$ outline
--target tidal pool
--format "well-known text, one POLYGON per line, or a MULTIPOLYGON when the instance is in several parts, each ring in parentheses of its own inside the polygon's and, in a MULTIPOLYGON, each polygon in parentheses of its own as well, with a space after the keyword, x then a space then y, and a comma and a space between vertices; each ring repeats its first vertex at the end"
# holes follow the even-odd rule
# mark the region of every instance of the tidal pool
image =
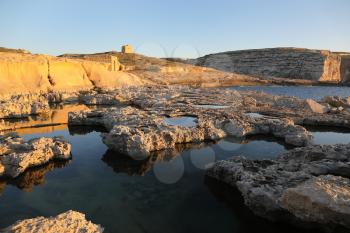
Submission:
POLYGON ((188 116, 180 116, 178 117, 165 117, 164 120, 166 124, 174 126, 192 127, 195 127, 197 124, 197 119, 196 117, 188 116))
POLYGON ((308 126, 310 127, 305 127, 312 133, 313 137, 313 142, 316 144, 332 145, 337 144, 346 144, 350 143, 350 129, 344 129, 337 127, 312 127, 308 126))
POLYGON ((325 96, 333 95, 336 96, 345 97, 350 96, 350 87, 334 86, 235 86, 233 87, 229 87, 230 89, 248 91, 260 91, 271 94, 278 95, 292 96, 297 97, 302 99, 306 99, 310 98, 316 100, 321 100, 325 96))
POLYGON ((51 162, 40 167, 30 169, 18 178, 14 180, 0 180, 0 229, 11 224, 20 219, 31 218, 38 216, 52 216, 71 209, 85 213, 88 219, 105 227, 105 232, 160 232, 235 232, 239 233, 248 232, 285 232, 296 233, 301 231, 290 227, 273 224, 256 217, 244 208, 242 200, 234 191, 205 177, 204 169, 216 160, 238 155, 244 155, 248 157, 257 159, 274 158, 280 153, 286 150, 283 143, 270 138, 253 138, 242 141, 234 138, 225 139, 215 143, 190 144, 180 145, 175 151, 155 153, 145 160, 135 160, 107 149, 96 130, 85 128, 76 128, 68 130, 67 128, 48 133, 30 133, 26 132, 22 135, 26 139, 43 136, 51 137, 61 135, 72 143, 72 160, 65 162, 51 162))

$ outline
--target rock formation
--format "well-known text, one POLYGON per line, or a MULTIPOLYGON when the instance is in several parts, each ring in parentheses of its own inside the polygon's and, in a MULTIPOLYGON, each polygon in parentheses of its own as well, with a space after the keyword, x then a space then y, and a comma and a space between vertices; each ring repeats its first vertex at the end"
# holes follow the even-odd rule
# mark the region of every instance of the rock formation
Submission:
POLYGON ((316 145, 303 148, 296 148, 281 155, 275 160, 250 160, 243 157, 234 157, 231 159, 217 162, 207 171, 207 175, 229 184, 238 189, 241 193, 247 206, 256 214, 260 216, 271 220, 286 221, 293 223, 303 223, 313 227, 318 227, 334 233, 337 228, 341 232, 347 232, 350 228, 350 181, 348 177, 350 170, 350 145, 342 145, 326 146, 316 145))
POLYGON ((22 173, 28 168, 44 164, 54 159, 64 159, 62 160, 70 159, 71 155, 71 145, 60 138, 57 137, 53 138, 41 138, 29 140, 27 143, 24 139, 15 134, 6 134, 0 137, 0 176, 16 177, 22 173))
POLYGON ((146 87, 148 88, 132 88, 100 93, 95 92, 85 93, 83 98, 93 103, 106 104, 118 106, 107 109, 83 111, 69 114, 68 121, 70 126, 78 125, 99 126, 105 127, 109 132, 102 134, 104 143, 114 150, 132 156, 148 156, 151 152, 165 149, 174 148, 176 144, 220 139, 228 135, 238 137, 261 134, 271 134, 279 138, 283 138, 286 143, 297 146, 304 146, 311 143, 311 135, 302 127, 294 124, 292 120, 286 118, 264 117, 258 117, 250 116, 247 112, 256 110, 266 105, 271 109, 279 110, 279 106, 288 102, 291 103, 283 110, 295 108, 313 114, 306 101, 294 98, 273 96, 272 100, 265 102, 266 99, 258 99, 264 95, 255 93, 255 99, 250 91, 248 97, 246 93, 229 90, 224 91, 216 89, 196 89, 180 87, 162 88, 146 87), (169 125, 166 121, 166 117, 182 117, 189 116, 196 117, 196 125, 189 127, 181 125, 169 125), (201 107, 207 105, 219 105, 225 103, 225 108, 218 109, 201 107), (123 103, 136 107, 129 107, 119 106, 123 103))
POLYGON ((62 213, 54 217, 47 217, 49 218, 42 217, 38 217, 30 219, 21 220, 6 228, 0 231, 6 233, 29 233, 27 232, 45 233, 103 233, 103 228, 99 225, 97 225, 87 220, 86 219, 84 214, 71 210, 64 213, 62 213))
POLYGON ((323 50, 314 50, 294 48, 273 48, 267 49, 244 50, 211 54, 200 58, 187 61, 189 63, 201 66, 214 68, 220 70, 237 73, 263 77, 275 77, 293 79, 301 79, 330 82, 350 82, 350 54, 342 53, 335 53, 323 50))
POLYGON ((113 88, 126 86, 143 84, 142 80, 136 76, 122 71, 116 71, 110 70, 111 63, 96 62, 82 59, 76 59, 60 58, 43 55, 36 55, 17 53, 0 52, 0 95, 4 95, 24 93, 45 93, 49 91, 70 92, 75 92, 81 90, 89 90, 95 87, 106 88, 113 88))

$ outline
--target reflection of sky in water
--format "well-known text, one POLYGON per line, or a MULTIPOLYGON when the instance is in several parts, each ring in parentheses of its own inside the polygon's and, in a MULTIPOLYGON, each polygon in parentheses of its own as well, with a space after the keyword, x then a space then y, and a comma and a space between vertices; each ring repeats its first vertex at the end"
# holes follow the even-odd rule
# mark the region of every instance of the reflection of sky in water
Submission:
MULTIPOLYGON (((76 133, 72 135, 67 131, 56 131, 58 132, 23 136, 27 139, 40 136, 63 136, 72 143, 72 161, 63 167, 55 169, 44 174, 45 183, 34 186, 31 192, 25 192, 12 185, 6 185, 0 197, 0 228, 10 225, 19 219, 54 215, 72 209, 85 213, 88 219, 105 227, 107 232, 175 232, 259 232, 263 231, 278 232, 273 224, 260 225, 251 223, 257 221, 253 215, 243 216, 240 209, 232 209, 217 199, 204 183, 205 167, 216 159, 223 159, 239 154, 245 154, 252 157, 261 158, 273 157, 284 148, 275 142, 259 141, 247 142, 241 145, 238 139, 229 139, 223 140, 216 144, 199 146, 194 146, 176 157, 162 161, 151 161, 149 166, 153 165, 143 176, 133 175, 127 175, 128 168, 133 166, 132 170, 139 169, 147 171, 148 164, 131 160, 115 153, 110 154, 109 160, 116 160, 107 162, 101 159, 106 155, 107 148, 102 142, 99 133, 93 132, 84 135, 76 133)), ((282 232, 300 232, 284 228, 282 232)))
POLYGON ((183 116, 181 117, 165 117, 164 120, 166 124, 174 126, 194 127, 197 125, 197 118, 195 117, 183 116))
POLYGON ((313 142, 316 144, 325 144, 329 145, 338 144, 346 144, 350 143, 350 132, 343 132, 345 133, 337 132, 322 132, 312 131, 313 138, 313 142))
POLYGON ((350 96, 350 87, 325 86, 241 86, 243 87, 237 86, 239 87, 228 87, 231 89, 239 90, 258 91, 262 91, 270 94, 279 95, 293 96, 304 99, 311 98, 311 99, 320 100, 325 96, 330 95, 334 95, 344 97, 350 96))
POLYGON ((193 105, 193 107, 200 108, 215 109, 220 109, 227 108, 230 106, 217 105, 213 105, 202 104, 198 105, 193 105))

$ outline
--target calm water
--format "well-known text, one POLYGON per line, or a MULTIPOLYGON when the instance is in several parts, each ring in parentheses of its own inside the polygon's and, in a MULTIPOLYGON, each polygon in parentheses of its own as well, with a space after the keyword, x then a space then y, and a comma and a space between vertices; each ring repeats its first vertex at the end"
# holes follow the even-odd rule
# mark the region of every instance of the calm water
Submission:
POLYGON ((229 87, 230 89, 241 90, 247 90, 262 91, 271 94, 280 95, 293 96, 304 99, 310 98, 316 100, 321 100, 325 96, 332 95, 344 97, 350 96, 350 87, 323 86, 241 86, 243 87, 237 86, 239 87, 229 87))
MULTIPOLYGON (((256 137, 243 140, 228 138, 215 143, 192 144, 180 145, 175 150, 156 153, 146 160, 133 160, 128 157, 111 151, 102 143, 99 132, 85 127, 68 130, 65 125, 49 127, 24 129, 18 131, 27 139, 43 136, 51 137, 61 135, 72 143, 72 160, 65 162, 60 161, 52 162, 40 167, 31 169, 15 180, 0 180, 0 228, 7 226, 20 219, 42 216, 52 216, 71 209, 85 213, 88 219, 105 227, 106 232, 130 232, 134 233, 149 232, 155 233, 160 232, 180 233, 187 232, 232 232, 239 233, 264 232, 275 233, 279 232, 290 233, 299 233, 303 231, 270 223, 255 217, 244 205, 240 197, 233 189, 205 177, 204 169, 217 160, 225 159, 232 156, 242 155, 254 159, 274 159, 279 154, 289 149, 282 142, 272 138, 256 137)), ((350 96, 350 87, 236 87, 233 89, 248 90, 259 90, 274 94, 292 95, 297 97, 319 99, 326 95, 350 96)), ((350 143, 350 130, 339 130, 339 128, 308 128, 313 133, 316 144, 350 143)), ((187 116, 166 119, 167 124, 191 127, 196 126, 196 118, 187 116)), ((252 113, 256 117, 261 117, 252 113)))
POLYGON ((102 142, 98 132, 93 131, 88 133, 78 129, 70 132, 65 130, 48 133, 24 134, 26 139, 42 136, 53 136, 62 135, 72 143, 72 160, 68 162, 52 162, 39 168, 31 169, 16 180, 0 182, 0 228, 10 225, 19 219, 29 218, 39 216, 50 216, 72 209, 85 213, 89 219, 104 226, 107 232, 236 232, 282 232, 301 232, 271 224, 256 218, 242 206, 242 201, 228 202, 224 197, 228 195, 234 197, 232 190, 225 191, 224 186, 217 187, 217 183, 204 178, 204 169, 216 160, 242 154, 252 158, 274 158, 280 153, 286 150, 282 143, 269 139, 256 138, 244 141, 231 138, 223 140, 215 144, 208 144, 184 145, 177 148, 179 155, 159 153, 144 161, 135 161, 127 157, 108 150, 102 142))

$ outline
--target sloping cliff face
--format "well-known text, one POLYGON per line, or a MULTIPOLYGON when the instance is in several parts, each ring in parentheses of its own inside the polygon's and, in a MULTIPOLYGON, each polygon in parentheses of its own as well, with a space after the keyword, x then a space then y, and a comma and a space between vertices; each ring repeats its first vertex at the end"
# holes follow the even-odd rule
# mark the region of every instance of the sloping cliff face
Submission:
POLYGON ((214 68, 225 71, 238 73, 263 77, 273 77, 293 79, 303 79, 317 81, 340 82, 345 82, 350 80, 345 77, 341 71, 342 60, 346 57, 340 54, 322 50, 313 50, 293 48, 273 48, 271 49, 244 50, 220 53, 207 55, 197 59, 187 61, 192 64, 202 66, 214 68))
POLYGON ((95 62, 73 59, 59 58, 51 56, 14 53, 0 52, 0 95, 9 94, 34 93, 51 91, 71 92, 91 89, 95 87, 104 88, 114 88, 135 85, 142 85, 143 81, 135 75, 120 71, 110 71, 106 64, 95 62))

